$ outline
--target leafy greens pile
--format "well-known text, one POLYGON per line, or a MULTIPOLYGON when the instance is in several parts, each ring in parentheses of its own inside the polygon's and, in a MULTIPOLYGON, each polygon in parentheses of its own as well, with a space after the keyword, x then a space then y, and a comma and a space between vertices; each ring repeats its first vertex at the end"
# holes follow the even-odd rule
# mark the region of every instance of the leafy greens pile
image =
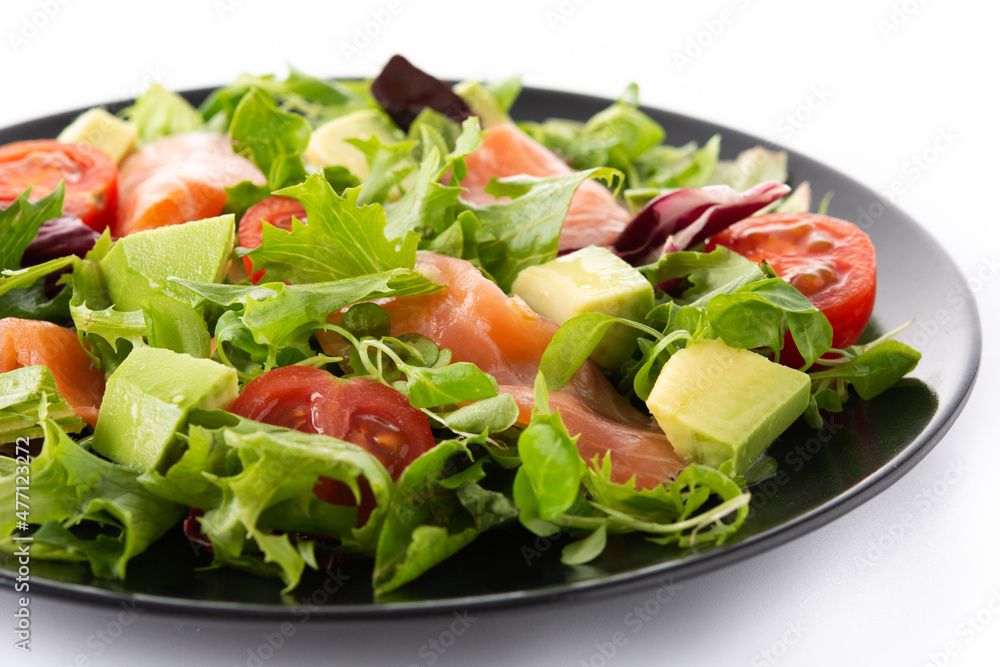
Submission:
MULTIPOLYGON (((303 156, 315 126, 358 109, 378 109, 366 83, 331 83, 293 71, 286 79, 246 76, 212 94, 199 109, 156 85, 123 114, 138 128, 142 143, 186 130, 228 132, 236 151, 252 160, 268 179, 265 187, 246 182, 229 189, 228 212, 239 214, 272 192, 298 199, 309 219, 286 231, 265 224, 260 247, 237 251, 266 273, 261 285, 173 281, 194 296, 186 302, 165 295, 147 300, 138 311, 120 311, 110 299, 96 264, 113 246, 107 233, 84 258, 68 257, 21 269, 21 255, 43 222, 62 213, 62 189, 32 205, 25 197, 0 214, 3 238, 0 314, 73 323, 92 361, 109 375, 138 346, 160 347, 225 364, 245 383, 274 368, 295 364, 323 367, 345 377, 366 377, 396 388, 430 420, 438 445, 411 464, 397 481, 367 451, 341 441, 250 421, 222 411, 194 410, 176 435, 184 446, 169 466, 140 474, 89 452, 85 426, 68 408, 45 369, 23 369, 0 376, 0 435, 5 442, 22 436, 45 439, 27 471, 0 456, 0 474, 31 475, 33 557, 88 561, 96 576, 123 578, 128 561, 160 538, 194 508, 201 537, 211 544, 214 563, 281 577, 287 591, 297 586, 306 568, 319 569, 326 551, 374 556, 373 590, 382 596, 421 575, 491 529, 518 523, 537 535, 571 534, 561 560, 571 566, 599 557, 612 534, 639 532, 658 544, 696 545, 721 542, 740 528, 749 511, 744 479, 693 464, 668 485, 646 490, 611 481, 611 456, 584 462, 558 413, 550 411, 548 393, 565 385, 614 323, 639 329, 637 353, 609 375, 623 394, 646 399, 662 365, 680 348, 708 337, 778 356, 787 331, 809 366, 830 349, 830 324, 801 294, 770 271, 724 249, 667 253, 641 270, 654 286, 673 285, 641 323, 593 313, 572 319, 559 330, 542 359, 530 424, 518 425, 518 407, 491 376, 417 334, 390 336, 389 315, 371 299, 432 293, 442 287, 414 269, 418 249, 466 259, 507 292, 521 269, 555 258, 561 226, 574 192, 588 178, 602 179, 637 209, 664 191, 724 183, 741 190, 764 180, 786 181, 785 155, 757 149, 720 162, 718 135, 702 145, 666 146, 664 129, 638 108, 635 88, 585 123, 560 120, 520 124, 526 132, 564 157, 578 173, 543 179, 521 177, 493 181, 486 192, 505 198, 484 206, 460 200, 465 158, 482 143, 482 130, 476 116, 459 122, 425 108, 395 141, 353 140, 366 157, 370 172, 363 179, 339 166, 309 169, 303 156), (321 476, 345 483, 357 499, 370 491, 378 506, 359 528, 356 508, 322 503, 312 491, 321 476), (329 356, 316 342, 319 334, 336 334, 345 342, 343 356, 329 356), (66 268, 58 298, 43 297, 44 277, 66 268), (327 323, 328 314, 347 310, 338 324, 327 323)), ((841 410, 849 382, 864 399, 878 394, 911 369, 920 355, 887 339, 841 351, 814 379, 811 422, 824 410, 841 410)), ((14 549, 16 488, 6 479, 0 490, 0 548, 14 549)), ((514 103, 520 85, 513 79, 488 88, 504 112, 514 103)), ((801 189, 779 204, 785 211, 809 207, 801 189)))

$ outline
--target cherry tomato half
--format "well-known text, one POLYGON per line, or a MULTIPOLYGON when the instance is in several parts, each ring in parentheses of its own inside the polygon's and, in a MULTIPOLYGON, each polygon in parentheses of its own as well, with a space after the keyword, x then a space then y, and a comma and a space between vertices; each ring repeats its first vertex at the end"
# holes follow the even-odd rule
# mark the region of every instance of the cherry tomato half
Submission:
POLYGON ((51 193, 61 181, 65 181, 64 214, 78 217, 93 230, 102 231, 115 220, 118 206, 118 170, 113 160, 101 150, 84 143, 67 143, 54 140, 34 140, 13 143, 0 147, 0 208, 4 208, 14 202, 19 194, 31 187, 30 200, 35 201, 51 193))
MULTIPOLYGON (((304 432, 324 434, 358 445, 376 457, 386 468, 395 481, 411 462, 434 446, 435 442, 427 419, 398 391, 377 382, 363 378, 343 379, 317 368, 300 366, 289 366, 268 371, 248 384, 229 410, 233 413, 253 420, 294 429, 304 432)), ((355 506, 354 497, 343 482, 321 477, 314 490, 318 498, 334 504, 355 506)), ((362 501, 358 512, 360 525, 364 523, 375 505, 373 496, 362 479, 362 501)))
MULTIPOLYGON (((707 250, 722 245, 755 262, 766 260, 776 272, 799 290, 827 317, 833 329, 833 348, 843 348, 856 342, 867 325, 873 309, 876 289, 876 267, 875 250, 868 236, 855 225, 838 219, 811 213, 786 213, 751 217, 737 223, 709 240, 707 250)), ((782 361, 791 365, 802 362, 789 337, 782 352, 782 361)))
MULTIPOLYGON (((272 196, 259 201, 248 209, 241 218, 239 226, 239 242, 242 247, 250 249, 258 247, 262 242, 263 223, 266 222, 286 231, 291 229, 293 216, 302 222, 306 222, 306 213, 304 208, 296 199, 280 196, 272 196)), ((249 257, 243 257, 244 263, 253 283, 257 283, 266 272, 262 270, 254 273, 252 269, 252 263, 249 257)))

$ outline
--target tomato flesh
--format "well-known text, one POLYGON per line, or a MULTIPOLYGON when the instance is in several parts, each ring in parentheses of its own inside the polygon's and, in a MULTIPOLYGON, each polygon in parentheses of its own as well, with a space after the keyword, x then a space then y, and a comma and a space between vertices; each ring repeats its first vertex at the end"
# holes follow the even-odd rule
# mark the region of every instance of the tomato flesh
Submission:
MULTIPOLYGON (((755 262, 766 260, 776 273, 802 292, 817 309, 824 313, 833 328, 833 348, 844 348, 856 342, 866 327, 874 306, 876 286, 876 269, 875 250, 867 234, 851 223, 831 217, 807 213, 785 213, 751 217, 737 223, 709 240, 707 249, 724 246, 755 262)), ((789 337, 780 357, 786 364, 803 363, 789 337)))
MULTIPOLYGON (((259 201, 248 209, 241 218, 239 226, 239 240, 242 247, 250 249, 258 247, 261 243, 264 222, 287 231, 291 229, 293 217, 305 223, 306 215, 304 207, 296 199, 280 196, 272 196, 259 201)), ((264 274, 264 269, 254 273, 250 257, 244 257, 243 261, 247 272, 254 284, 258 283, 264 274)))
POLYGON ((88 144, 59 142, 55 140, 33 140, 13 143, 0 147, 0 208, 5 208, 15 201, 18 194, 31 187, 30 200, 35 201, 53 192, 61 180, 65 182, 64 214, 78 217, 87 225, 98 232, 102 231, 114 221, 118 207, 118 169, 112 159, 102 151, 88 144))
MULTIPOLYGON (((272 370, 248 383, 229 411, 249 419, 310 433, 324 434, 356 445, 368 451, 384 465, 395 481, 410 463, 436 444, 427 419, 399 392, 378 382, 362 378, 342 379, 318 368, 299 366, 289 366, 272 370)), ((319 498, 333 504, 352 506, 357 504, 349 488, 340 481, 321 477, 314 491, 319 498)), ((358 508, 359 526, 364 523, 375 506, 374 497, 366 481, 360 480, 362 500, 358 508)))

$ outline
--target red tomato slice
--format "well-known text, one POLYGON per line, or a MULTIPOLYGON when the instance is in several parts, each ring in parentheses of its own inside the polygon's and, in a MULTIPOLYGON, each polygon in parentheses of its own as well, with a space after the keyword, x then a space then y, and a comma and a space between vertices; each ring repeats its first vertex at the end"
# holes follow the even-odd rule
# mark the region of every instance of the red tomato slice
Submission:
MULTIPOLYGON (((766 260, 776 272, 803 293, 828 319, 833 329, 833 348, 843 348, 856 342, 867 325, 873 309, 876 289, 876 261, 874 248, 868 236, 852 223, 822 215, 807 213, 787 213, 747 218, 708 240, 707 250, 721 244, 755 262, 766 260)), ((802 362, 793 343, 787 338, 781 357, 783 363, 801 366, 802 362)))
MULTIPOLYGON (((263 223, 265 222, 284 230, 290 230, 293 217, 303 222, 307 221, 304 207, 296 199, 280 196, 272 196, 259 201, 248 209, 241 218, 239 226, 239 242, 242 247, 250 249, 258 247, 262 240, 263 223)), ((248 274, 251 278, 252 282, 256 284, 264 274, 264 270, 254 273, 252 269, 252 263, 249 257, 244 257, 243 260, 248 274)))
MULTIPOLYGON (((229 411, 252 420, 294 429, 304 432, 324 434, 358 445, 376 457, 386 468, 395 481, 411 462, 434 446, 435 442, 427 419, 398 391, 377 382, 362 378, 342 379, 314 367, 290 366, 272 370, 248 383, 229 411)), ((314 490, 318 497, 333 504, 355 506, 354 496, 343 482, 321 477, 314 490)), ((359 525, 364 524, 375 505, 374 497, 362 479, 362 500, 358 512, 359 525)))
POLYGON ((35 201, 53 192, 60 181, 65 181, 65 193, 63 213, 77 217, 96 231, 102 231, 115 220, 118 206, 118 170, 113 160, 101 150, 87 144, 62 142, 55 140, 33 140, 13 143, 0 147, 0 208, 4 208, 16 200, 18 194, 31 187, 31 200, 35 201))

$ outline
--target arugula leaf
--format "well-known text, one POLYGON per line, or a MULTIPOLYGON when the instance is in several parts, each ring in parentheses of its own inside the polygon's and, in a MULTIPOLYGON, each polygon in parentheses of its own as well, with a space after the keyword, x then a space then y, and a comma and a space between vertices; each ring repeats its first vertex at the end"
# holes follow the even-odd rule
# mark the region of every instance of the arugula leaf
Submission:
POLYGON ((75 414, 72 408, 58 392, 51 370, 44 366, 27 366, 0 374, 0 443, 13 442, 20 438, 32 438, 42 436, 43 430, 38 418, 39 411, 44 404, 48 419, 67 432, 78 433, 84 428, 85 422, 75 414))
POLYGON ((25 288, 11 290, 0 294, 0 319, 11 317, 52 322, 58 324, 63 324, 70 319, 69 306, 72 290, 64 286, 51 300, 46 295, 46 286, 44 280, 40 280, 25 288))
POLYGON ((297 198, 306 209, 309 225, 294 220, 291 232, 268 225, 264 225, 261 245, 246 255, 253 261, 254 271, 266 268, 268 280, 283 280, 294 283, 320 282, 369 274, 390 269, 414 267, 418 236, 407 233, 401 241, 387 239, 384 232, 386 224, 384 208, 377 205, 358 207, 359 188, 345 190, 344 197, 338 196, 322 176, 314 174, 302 184, 281 190, 277 194, 297 198))
POLYGON ((16 200, 4 209, 0 210, 0 237, 5 240, 0 248, 0 269, 7 270, 18 269, 24 252, 35 238, 43 223, 62 214, 65 186, 64 180, 60 182, 53 191, 33 204, 29 199, 31 188, 17 196, 16 200))
POLYGON ((485 269, 493 276, 504 291, 509 291, 516 276, 524 268, 551 260, 556 256, 560 232, 573 195, 579 186, 588 178, 599 178, 612 186, 619 178, 621 173, 611 168, 598 168, 555 177, 542 179, 523 176, 492 180, 486 188, 486 193, 498 196, 511 196, 511 200, 482 206, 461 202, 459 206, 473 212, 482 224, 482 230, 492 238, 479 244, 478 253, 485 269))
MULTIPOLYGON (((32 557, 68 560, 88 559, 95 576, 124 579, 128 561, 157 540, 185 514, 186 508, 154 495, 137 483, 138 472, 106 461, 80 447, 50 418, 42 422, 45 438, 41 453, 30 464, 31 491, 31 522, 42 526, 33 533, 32 557), (92 540, 81 537, 67 529, 85 522, 93 522, 119 531, 117 537, 102 533, 92 540)), ((11 539, 16 527, 14 483, 0 484, 0 508, 4 509, 0 523, 0 548, 12 552, 18 543, 11 539)))
POLYGON ((169 91, 155 82, 135 101, 134 105, 122 111, 121 115, 137 127, 139 143, 143 144, 167 136, 199 129, 203 124, 202 116, 189 102, 179 95, 169 91))

